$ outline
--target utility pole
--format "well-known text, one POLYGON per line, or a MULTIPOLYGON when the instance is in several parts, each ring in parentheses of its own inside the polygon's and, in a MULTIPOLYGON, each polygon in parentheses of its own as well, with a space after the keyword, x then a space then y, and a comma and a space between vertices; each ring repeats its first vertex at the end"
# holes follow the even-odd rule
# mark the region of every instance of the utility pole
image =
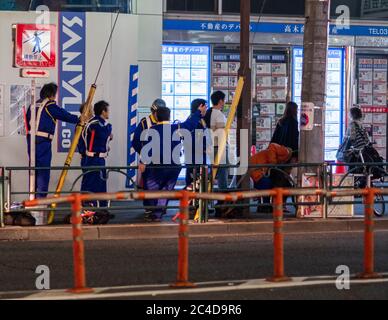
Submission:
MULTIPOLYGON (((302 109, 300 138, 299 159, 299 163, 322 163, 324 160, 324 141, 325 119, 326 93, 326 77, 327 63, 328 41, 329 26, 330 0, 305 0, 305 7, 306 17, 304 33, 304 50, 303 67, 302 90, 302 105, 309 102, 314 108, 310 108, 310 114, 302 109), (307 114, 310 122, 313 114, 313 126, 303 126, 303 113, 307 114)), ((299 186, 301 184, 302 173, 316 173, 316 168, 300 168, 298 178, 299 186)))
MULTIPOLYGON (((240 0, 240 23, 241 27, 240 32, 240 67, 237 74, 245 78, 245 82, 237 113, 237 155, 242 159, 242 155, 240 154, 240 150, 248 149, 248 153, 252 143, 252 136, 251 131, 252 123, 252 104, 251 81, 250 56, 250 17, 251 5, 250 0, 240 0), (249 148, 240 148, 240 143, 241 129, 247 130, 248 134, 248 141, 243 141, 242 143, 247 143, 249 148)), ((249 190, 250 188, 250 177, 246 174, 240 181, 238 188, 249 190)), ((243 209, 243 217, 249 217, 249 206, 243 209)), ((240 165, 242 164, 240 160, 240 165)))

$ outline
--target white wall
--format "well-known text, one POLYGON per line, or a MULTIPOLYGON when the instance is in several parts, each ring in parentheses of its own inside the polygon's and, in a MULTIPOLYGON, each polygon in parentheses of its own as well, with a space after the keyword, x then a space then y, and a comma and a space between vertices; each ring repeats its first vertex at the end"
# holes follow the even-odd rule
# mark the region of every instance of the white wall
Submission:
MULTIPOLYGON (((107 161, 108 165, 125 166, 127 161, 127 129, 129 70, 130 65, 138 64, 140 69, 139 88, 139 106, 150 106, 154 98, 161 96, 161 55, 162 33, 162 7, 152 5, 160 0, 139 1, 137 15, 129 15, 121 14, 98 81, 96 95, 94 101, 103 99, 109 102, 111 106, 111 122, 113 126, 114 139, 111 144, 111 153, 107 161)), ((5 108, 6 124, 9 120, 10 88, 11 84, 29 84, 30 80, 20 78, 18 69, 12 67, 12 48, 11 25, 15 23, 35 23, 36 13, 22 12, 8 12, 0 11, 0 39, 2 44, 9 44, 0 46, 0 84, 5 84, 5 108)), ((116 14, 102 13, 86 13, 86 86, 85 91, 87 95, 90 86, 93 82, 116 14)), ((10 136, 9 125, 5 125, 5 137, 0 137, 0 166, 28 166, 25 137, 16 135, 10 136)), ((117 174, 112 174, 109 181, 108 187, 110 191, 121 190, 125 188, 125 177, 117 174)), ((13 176, 13 191, 28 190, 27 174, 13 176)), ((59 166, 63 165, 66 155, 57 153, 56 141, 54 142, 52 166, 59 166)), ((50 69, 50 78, 38 82, 43 84, 49 81, 58 81, 58 68, 50 69)), ((52 173, 50 189, 55 189, 59 173, 52 173)), ((73 173, 68 175, 65 189, 69 186, 77 174, 73 173)), ((50 23, 58 24, 58 13, 52 13, 50 23)), ((76 154, 73 161, 73 165, 79 165, 80 156, 76 154)))

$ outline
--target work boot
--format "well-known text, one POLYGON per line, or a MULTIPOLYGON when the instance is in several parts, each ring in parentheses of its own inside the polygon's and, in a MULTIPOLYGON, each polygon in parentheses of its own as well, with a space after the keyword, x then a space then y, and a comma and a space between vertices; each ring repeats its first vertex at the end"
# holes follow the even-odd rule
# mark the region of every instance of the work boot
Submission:
POLYGON ((36 222, 35 218, 29 213, 24 213, 18 213, 14 219, 14 225, 23 226, 35 226, 36 222))

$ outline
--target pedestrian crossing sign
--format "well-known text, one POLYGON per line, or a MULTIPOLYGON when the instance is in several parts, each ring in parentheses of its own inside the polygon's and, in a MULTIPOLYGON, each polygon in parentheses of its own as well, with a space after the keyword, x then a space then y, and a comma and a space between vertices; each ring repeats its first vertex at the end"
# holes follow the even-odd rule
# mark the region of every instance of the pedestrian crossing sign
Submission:
POLYGON ((55 42, 56 38, 56 25, 18 24, 17 24, 16 27, 15 50, 15 63, 16 67, 52 68, 55 67, 56 61, 56 46, 55 42))

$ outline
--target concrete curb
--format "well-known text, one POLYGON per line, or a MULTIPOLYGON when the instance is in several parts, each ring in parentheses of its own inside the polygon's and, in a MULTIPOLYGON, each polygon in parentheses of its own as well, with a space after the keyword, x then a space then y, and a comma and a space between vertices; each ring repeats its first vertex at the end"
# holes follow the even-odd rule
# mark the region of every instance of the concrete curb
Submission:
MULTIPOLYGON (((139 239, 177 238, 178 232, 178 224, 164 223, 150 223, 146 224, 141 223, 137 224, 92 226, 84 226, 84 240, 139 239)), ((210 222, 206 224, 191 224, 189 229, 191 237, 208 237, 234 235, 235 236, 269 234, 273 232, 273 223, 270 221, 222 221, 210 222)), ((18 227, 11 226, 0 229, 0 241, 68 241, 72 240, 72 235, 71 226, 68 225, 64 226, 52 226, 18 227)), ((363 219, 339 219, 337 220, 304 220, 284 221, 284 229, 285 233, 306 233, 329 232, 339 232, 360 231, 364 230, 363 219)), ((375 230, 388 230, 388 219, 375 219, 375 230)))

